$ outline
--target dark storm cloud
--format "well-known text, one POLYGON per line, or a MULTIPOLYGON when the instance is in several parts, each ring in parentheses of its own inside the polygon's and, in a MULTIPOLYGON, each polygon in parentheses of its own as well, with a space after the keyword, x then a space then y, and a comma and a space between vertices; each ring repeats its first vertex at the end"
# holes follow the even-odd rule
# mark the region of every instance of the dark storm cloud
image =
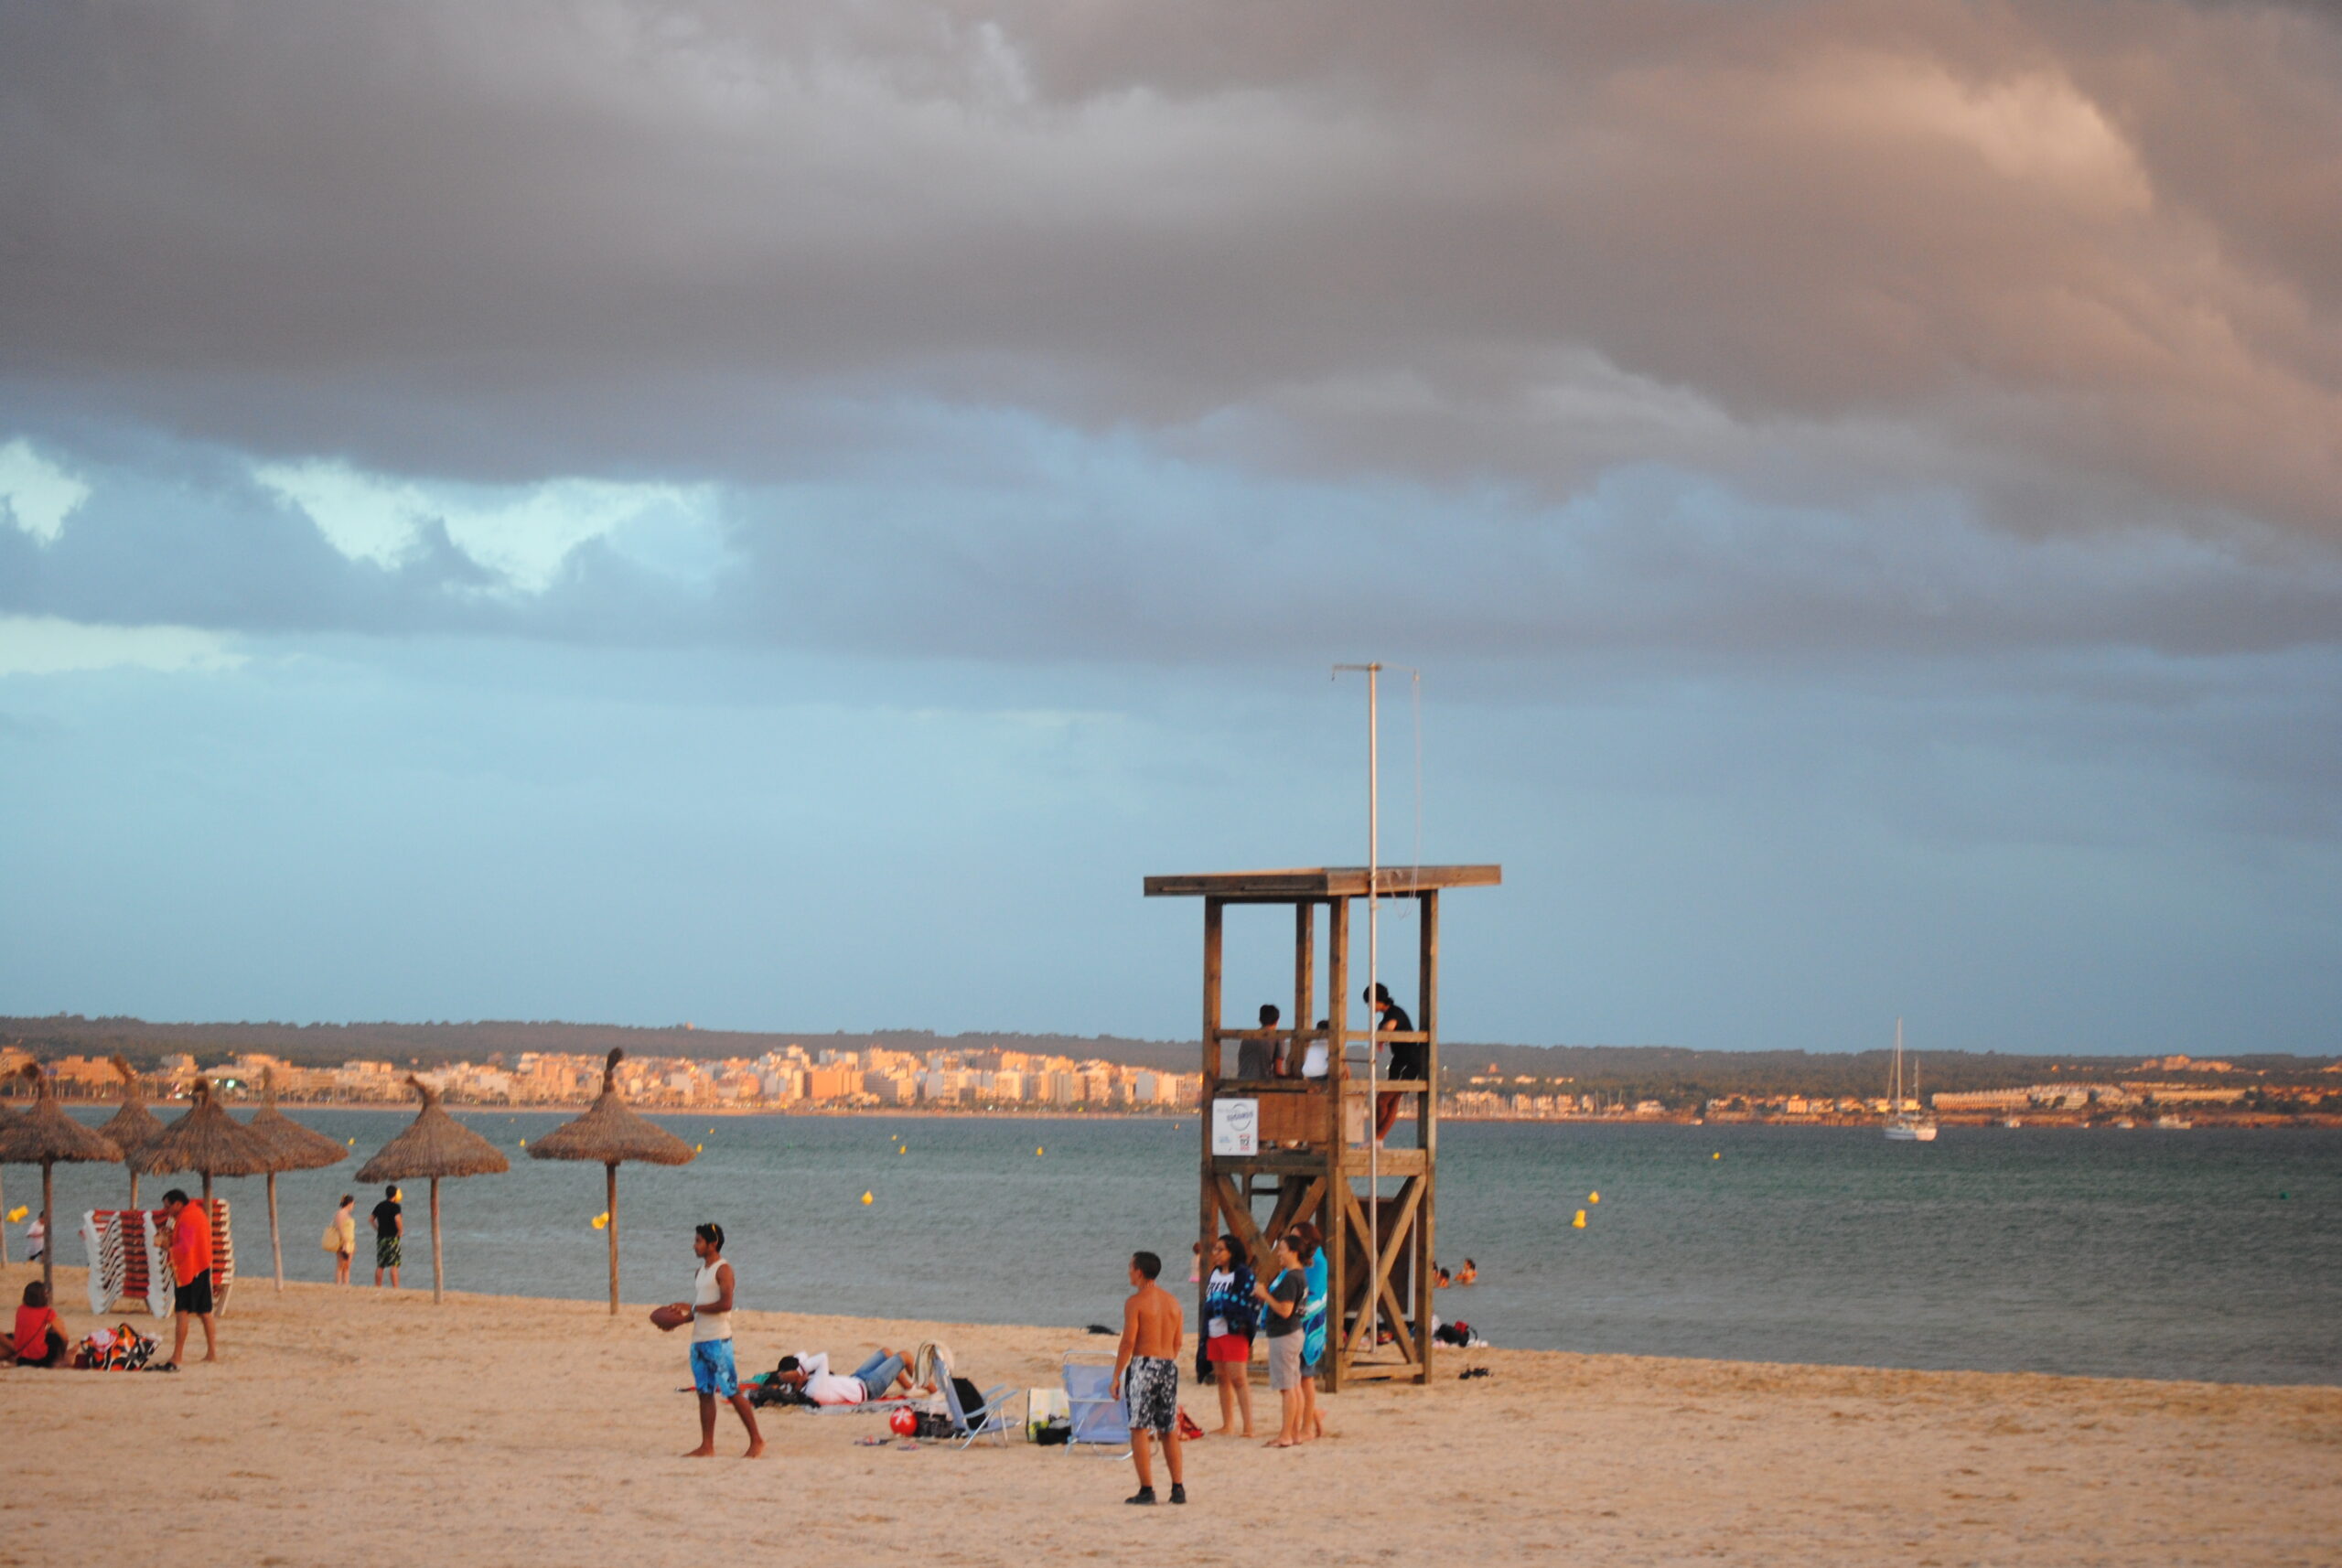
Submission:
MULTIPOLYGON (((2004 528, 2068 531, 2129 524, 2143 500, 2334 538, 2342 445, 2342 34, 2305 7, 1917 4, 1303 4, 754 6, 13 7, 0 20, 0 357, 14 406, 142 422, 263 455, 343 453, 377 468, 507 480, 579 472, 774 480, 818 460, 824 408, 872 395, 1029 408, 1096 430, 1133 427, 1198 454, 1296 473, 1378 471, 1434 484, 1491 476, 1555 496, 1618 461, 1663 461, 1799 499, 1958 483, 2004 528)), ((848 421, 841 435, 885 446, 889 426, 848 421)))

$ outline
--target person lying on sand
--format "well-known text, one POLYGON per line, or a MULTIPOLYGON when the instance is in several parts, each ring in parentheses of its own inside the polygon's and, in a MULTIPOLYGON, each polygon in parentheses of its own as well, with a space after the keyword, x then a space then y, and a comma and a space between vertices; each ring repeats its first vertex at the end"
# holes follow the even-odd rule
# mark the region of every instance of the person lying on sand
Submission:
POLYGON ((914 1392, 906 1356, 882 1346, 851 1375, 831 1373, 827 1353, 803 1352, 783 1358, 772 1378, 803 1393, 812 1403, 828 1406, 854 1405, 894 1397, 905 1397, 914 1392))

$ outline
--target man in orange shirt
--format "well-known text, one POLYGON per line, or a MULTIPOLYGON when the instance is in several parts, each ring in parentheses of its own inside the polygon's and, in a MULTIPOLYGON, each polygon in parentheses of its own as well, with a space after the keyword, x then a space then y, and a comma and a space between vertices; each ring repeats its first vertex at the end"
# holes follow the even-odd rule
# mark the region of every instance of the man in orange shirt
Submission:
POLYGON ((164 1369, 176 1370, 187 1342, 190 1316, 199 1319, 205 1338, 207 1362, 217 1360, 213 1309, 211 1228, 208 1212, 176 1187, 164 1194, 164 1224, 176 1287, 176 1316, 174 1350, 164 1369))

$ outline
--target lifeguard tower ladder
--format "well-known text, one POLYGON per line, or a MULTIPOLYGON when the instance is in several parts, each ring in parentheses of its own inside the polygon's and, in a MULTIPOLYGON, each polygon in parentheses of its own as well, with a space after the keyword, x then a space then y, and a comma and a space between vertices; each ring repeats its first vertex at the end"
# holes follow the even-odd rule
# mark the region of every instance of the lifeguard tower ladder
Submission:
MULTIPOLYGON (((1373 892, 1417 903, 1419 938, 1412 1033, 1374 1032, 1375 1015, 1362 1004, 1350 962, 1351 901, 1370 895, 1367 869, 1330 867, 1146 877, 1147 897, 1200 897, 1205 904, 1203 941, 1200 1238, 1206 1252, 1223 1230, 1244 1242, 1255 1271, 1272 1269, 1265 1240, 1307 1219, 1327 1238, 1329 1342, 1319 1376, 1327 1392, 1369 1378, 1428 1380, 1431 1370, 1437 1141, 1439 899, 1444 889, 1499 885, 1499 865, 1380 867, 1373 892), (1295 961, 1290 1028, 1224 1028, 1222 1025, 1223 914, 1230 905, 1289 906, 1295 910, 1295 961), (1257 1144, 1250 1154, 1214 1153, 1215 1101, 1253 1101, 1257 1144), (1375 1044, 1423 1046, 1425 1078, 1368 1083, 1369 1064, 1375 1044), (1391 1131, 1413 1124, 1416 1146, 1374 1149, 1371 1095, 1378 1089, 1412 1099, 1391 1131), (1227 1070, 1223 1048, 1247 1042, 1267 1044, 1292 1076, 1238 1077, 1227 1070), (1325 909, 1328 970, 1325 1028, 1317 1028, 1316 956, 1320 908, 1325 909), (1310 1042, 1328 1040, 1327 1078, 1299 1077, 1310 1042), (1377 1177, 1400 1185, 1388 1196, 1376 1192, 1377 1177), (1264 1199, 1273 1204, 1264 1223, 1253 1207, 1264 1199), (1377 1345, 1377 1321, 1392 1337, 1377 1345)), ((1403 1005, 1406 987, 1386 981, 1403 1005)))

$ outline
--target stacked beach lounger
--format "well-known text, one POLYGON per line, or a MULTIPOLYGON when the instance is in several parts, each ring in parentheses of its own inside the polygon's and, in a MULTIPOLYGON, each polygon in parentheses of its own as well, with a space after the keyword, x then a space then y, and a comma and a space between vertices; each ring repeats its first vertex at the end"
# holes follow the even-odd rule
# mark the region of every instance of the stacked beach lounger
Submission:
MULTIPOLYGON (((81 1230, 89 1265, 89 1291, 91 1314, 103 1316, 124 1297, 143 1302, 152 1316, 164 1318, 171 1315, 174 1298, 168 1256, 160 1238, 161 1210, 100 1210, 86 1212, 81 1230)), ((229 1202, 217 1197, 211 1200, 215 1311, 224 1314, 234 1276, 234 1260, 229 1202)))

